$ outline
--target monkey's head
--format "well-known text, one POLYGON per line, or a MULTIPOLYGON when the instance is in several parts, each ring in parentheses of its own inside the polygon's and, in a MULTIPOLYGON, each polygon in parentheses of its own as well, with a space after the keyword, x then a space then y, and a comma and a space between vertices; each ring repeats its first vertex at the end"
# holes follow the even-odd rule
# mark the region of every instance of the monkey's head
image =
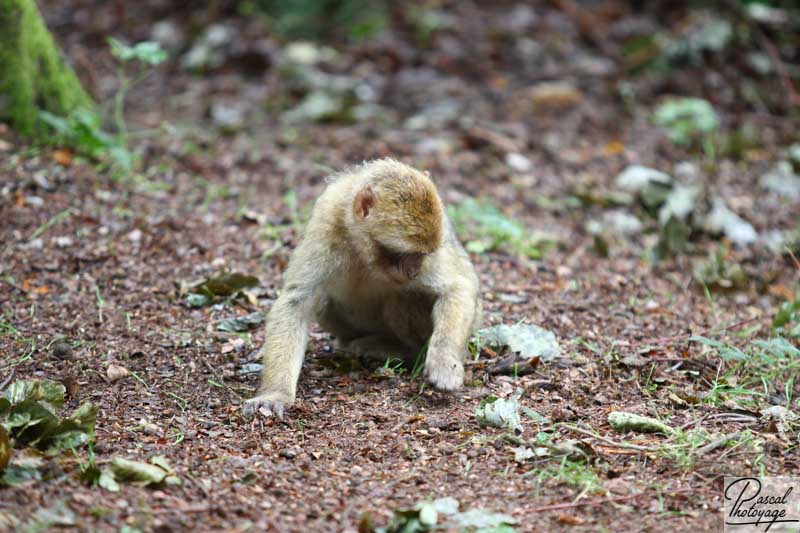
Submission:
POLYGON ((443 207, 434 184, 427 174, 389 158, 366 164, 363 169, 369 177, 355 194, 352 206, 354 220, 353 235, 359 242, 359 249, 367 262, 378 267, 378 271, 394 282, 402 284, 415 279, 420 272, 426 256, 433 253, 441 246, 443 235, 443 207))

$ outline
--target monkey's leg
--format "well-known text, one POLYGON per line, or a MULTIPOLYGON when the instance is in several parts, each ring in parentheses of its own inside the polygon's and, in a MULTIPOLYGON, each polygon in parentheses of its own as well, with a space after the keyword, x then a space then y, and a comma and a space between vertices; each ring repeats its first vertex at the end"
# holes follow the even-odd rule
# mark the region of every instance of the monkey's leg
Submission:
POLYGON ((273 305, 268 315, 264 345, 262 349, 264 367, 261 386, 257 396, 247 401, 243 410, 246 415, 259 412, 268 416, 274 414, 282 416, 285 407, 291 405, 295 400, 298 381, 306 348, 308 332, 315 305, 321 296, 324 281, 330 274, 330 268, 335 262, 312 246, 315 241, 313 236, 304 240, 294 253, 285 277, 286 283, 282 292, 273 305))
POLYGON ((310 312, 294 308, 303 304, 292 299, 290 294, 280 296, 273 306, 268 316, 265 340, 262 350, 263 365, 262 382, 257 396, 247 401, 244 407, 244 414, 250 415, 260 412, 268 416, 274 414, 282 418, 285 407, 292 404, 295 399, 297 385, 306 347, 310 312))
POLYGON ((477 295, 475 290, 465 286, 451 291, 441 296, 433 306, 433 316, 434 330, 429 343, 425 365, 425 374, 430 382, 437 388, 443 390, 455 390, 463 386, 464 372, 463 362, 466 354, 466 346, 478 313, 476 302, 477 295))

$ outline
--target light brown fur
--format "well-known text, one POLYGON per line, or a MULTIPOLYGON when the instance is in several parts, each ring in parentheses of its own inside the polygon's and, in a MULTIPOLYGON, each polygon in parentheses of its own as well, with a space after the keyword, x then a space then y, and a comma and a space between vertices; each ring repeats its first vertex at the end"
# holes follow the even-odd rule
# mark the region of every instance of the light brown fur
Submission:
POLYGON ((480 321, 481 310, 477 275, 452 229, 432 180, 425 174, 390 158, 369 162, 334 176, 316 203, 302 241, 293 254, 285 276, 285 287, 269 313, 263 353, 264 368, 260 393, 246 404, 246 411, 280 415, 293 402, 306 346, 308 328, 312 319, 333 334, 342 347, 362 355, 411 358, 429 343, 424 371, 427 378, 437 389, 452 390, 462 387, 466 342, 480 321))

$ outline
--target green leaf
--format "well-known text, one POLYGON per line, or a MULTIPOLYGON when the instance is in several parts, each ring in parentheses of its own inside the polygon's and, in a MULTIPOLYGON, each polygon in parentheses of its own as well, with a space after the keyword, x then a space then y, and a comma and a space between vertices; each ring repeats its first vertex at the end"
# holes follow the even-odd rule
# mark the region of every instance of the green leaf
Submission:
POLYGON ((111 48, 111 54, 124 63, 135 60, 153 66, 160 64, 167 59, 168 55, 161 47, 160 43, 153 41, 143 41, 133 46, 129 46, 114 38, 109 38, 108 41, 111 48))
POLYGON ((15 446, 24 445, 34 446, 58 426, 59 420, 51 411, 38 402, 31 400, 25 400, 13 406, 8 419, 1 424, 8 430, 10 436, 15 442, 15 446))
POLYGON ((516 432, 522 432, 522 426, 519 413, 520 406, 519 399, 521 396, 521 390, 517 390, 509 399, 502 399, 492 396, 490 396, 480 402, 475 411, 475 417, 480 426, 492 426, 510 429, 516 432))
POLYGON ((800 296, 793 301, 786 302, 780 307, 773 320, 773 327, 778 333, 793 337, 800 337, 800 296))
MULTIPOLYGON (((457 514, 449 523, 456 525, 459 529, 475 528, 481 531, 488 531, 488 528, 497 528, 503 526, 509 527, 515 523, 513 517, 505 514, 483 509, 471 509, 464 512, 457 514)), ((514 530, 505 530, 509 532, 514 530)))
POLYGON ((205 295, 209 298, 230 296, 246 288, 257 286, 259 282, 257 277, 235 272, 233 273, 225 273, 208 279, 194 287, 193 292, 199 294, 205 295))
POLYGON ((82 405, 71 415, 59 423, 57 427, 53 428, 47 436, 45 443, 47 452, 53 454, 62 450, 76 448, 91 441, 94 434, 94 427, 98 408, 94 406, 91 403, 87 402, 82 405))
POLYGON ((700 342, 700 343, 711 347, 717 350, 717 351, 723 359, 730 361, 744 361, 750 359, 750 356, 744 353, 736 347, 727 345, 719 341, 701 336, 694 336, 687 339, 690 341, 700 342))
POLYGON ((29 529, 33 531, 42 531, 49 530, 56 527, 72 527, 77 525, 75 513, 66 505, 64 501, 60 501, 47 508, 39 508, 33 516, 29 529))
POLYGON ((255 312, 244 316, 220 320, 217 324, 217 328, 219 331, 232 332, 245 332, 263 323, 265 319, 265 315, 260 312, 255 312))
POLYGON ((654 117, 656 124, 664 126, 668 129, 670 138, 675 144, 687 145, 700 135, 709 133, 718 129, 719 125, 719 119, 712 105, 706 100, 695 98, 682 98, 665 102, 657 108, 654 117))
POLYGON ((421 524, 428 527, 436 525, 438 518, 438 514, 434 505, 430 502, 424 502, 418 509, 419 513, 418 518, 421 524))
POLYGON ((502 349, 506 348, 513 353, 517 353, 524 359, 528 360, 538 357, 545 362, 554 360, 560 356, 561 352, 560 347, 554 333, 535 325, 520 324, 510 325, 503 324, 479 330, 475 336, 477 346, 489 346, 496 349, 502 349))
POLYGON ((174 473, 165 458, 159 456, 152 459, 150 464, 142 462, 120 458, 114 458, 111 463, 111 472, 116 480, 122 481, 126 481, 146 486, 151 485, 159 485, 163 484, 174 485, 180 484, 180 480, 174 473))
POLYGON ((767 340, 756 340, 754 343, 770 354, 781 358, 791 360, 796 358, 800 358, 800 350, 784 338, 779 337, 767 340))
POLYGON ((462 238, 468 238, 466 248, 470 252, 478 254, 494 250, 504 251, 524 255, 536 259, 541 257, 541 245, 552 243, 553 239, 546 236, 533 234, 522 224, 508 217, 491 204, 480 202, 471 197, 456 206, 448 206, 448 214, 454 226, 462 238))
POLYGON ((28 481, 35 480, 41 480, 41 475, 39 470, 36 466, 10 464, 5 470, 0 478, 0 483, 10 486, 18 486, 28 481))
POLYGON ((33 381, 23 380, 19 380, 10 385, 3 395, 7 399, 13 404, 19 403, 25 400, 39 401, 54 413, 63 407, 64 403, 65 387, 60 383, 49 380, 33 381))
POLYGON ((103 470, 100 475, 97 481, 98 486, 103 488, 112 492, 117 492, 121 489, 115 478, 112 472, 108 470, 103 470))
POLYGON ((185 300, 188 305, 195 308, 204 307, 209 305, 214 301, 210 297, 204 294, 195 293, 191 293, 186 295, 185 300))
POLYGON ((608 421, 612 428, 620 432, 629 430, 638 432, 671 434, 674 431, 669 426, 653 418, 643 416, 631 413, 617 411, 608 414, 608 421))

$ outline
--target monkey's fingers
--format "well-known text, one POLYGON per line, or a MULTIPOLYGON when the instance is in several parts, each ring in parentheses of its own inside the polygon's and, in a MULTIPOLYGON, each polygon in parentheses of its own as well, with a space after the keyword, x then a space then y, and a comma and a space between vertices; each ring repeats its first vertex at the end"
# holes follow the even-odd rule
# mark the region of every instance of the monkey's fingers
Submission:
POLYGON ((242 408, 242 412, 245 416, 250 417, 260 414, 265 417, 270 417, 274 415, 279 418, 283 418, 286 402, 282 399, 277 398, 269 394, 264 394, 251 399, 246 402, 242 408))
POLYGON ((460 389, 463 385, 464 375, 463 363, 457 359, 452 357, 436 357, 436 354, 429 354, 425 366, 424 372, 428 380, 436 389, 447 391, 452 391, 460 389))

